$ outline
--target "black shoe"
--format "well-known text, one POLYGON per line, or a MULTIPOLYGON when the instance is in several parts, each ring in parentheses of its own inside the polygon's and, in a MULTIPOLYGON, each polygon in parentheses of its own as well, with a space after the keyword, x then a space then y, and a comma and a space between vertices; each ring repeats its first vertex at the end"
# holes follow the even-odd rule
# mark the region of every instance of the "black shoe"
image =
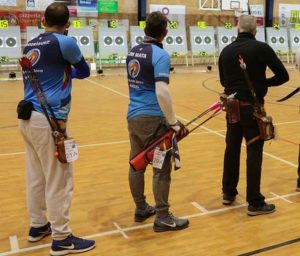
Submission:
POLYGON ((236 197, 235 196, 231 196, 226 194, 223 194, 223 199, 222 201, 223 205, 230 205, 234 202, 236 197))
POLYGON ((134 218, 135 222, 142 222, 149 218, 150 217, 154 215, 155 215, 156 211, 155 213, 155 208, 146 203, 144 209, 136 208, 134 218))
POLYGON ((46 236, 50 235, 51 233, 51 226, 49 222, 47 224, 41 227, 35 228, 36 227, 31 227, 29 231, 29 236, 28 234, 27 240, 30 242, 37 242, 39 241, 46 236))
POLYGON ((181 230, 187 228, 189 225, 189 220, 185 219, 181 219, 174 216, 170 213, 165 217, 161 218, 160 217, 156 217, 153 227, 153 229, 155 232, 159 232, 172 231, 181 230))
POLYGON ((260 206, 255 206, 249 205, 248 208, 248 215, 251 216, 255 216, 265 214, 269 214, 274 212, 275 210, 275 205, 273 204, 267 204, 265 203, 264 205, 260 206))

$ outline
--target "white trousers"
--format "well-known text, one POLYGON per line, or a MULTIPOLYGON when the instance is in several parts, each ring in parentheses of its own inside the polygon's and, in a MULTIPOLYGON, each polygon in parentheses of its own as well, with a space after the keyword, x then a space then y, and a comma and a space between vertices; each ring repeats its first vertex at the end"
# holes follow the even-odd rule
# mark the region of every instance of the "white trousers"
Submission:
POLYGON ((26 148, 26 162, 27 184, 27 203, 32 227, 40 227, 45 225, 50 220, 52 231, 52 236, 54 240, 64 240, 71 232, 69 225, 69 211, 71 204, 73 189, 73 180, 72 165, 69 163, 66 164, 60 163, 54 155, 55 147, 54 140, 52 136, 50 126, 46 118, 43 114, 33 111, 30 120, 19 120, 19 127, 24 139, 26 148), (47 221, 46 212, 48 216, 47 221))

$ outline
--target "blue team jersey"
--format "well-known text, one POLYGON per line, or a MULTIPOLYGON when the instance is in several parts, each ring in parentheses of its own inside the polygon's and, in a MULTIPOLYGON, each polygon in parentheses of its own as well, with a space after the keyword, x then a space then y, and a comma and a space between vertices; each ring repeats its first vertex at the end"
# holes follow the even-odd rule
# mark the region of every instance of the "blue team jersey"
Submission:
POLYGON ((126 60, 127 68, 129 91, 130 100, 127 117, 128 120, 137 116, 163 116, 163 114, 157 100, 155 89, 155 82, 162 81, 169 83, 170 67, 170 58, 168 53, 157 45, 148 43, 144 43, 134 47, 128 55, 126 60))
MULTIPOLYGON (((33 68, 39 80, 57 119, 67 119, 71 104, 71 90, 72 86, 71 71, 71 64, 77 64, 83 58, 79 48, 74 40, 70 37, 54 33, 43 33, 26 44, 23 54, 31 60, 33 68)), ((24 81, 24 99, 33 103, 33 106, 36 111, 43 113, 42 109, 28 80, 23 75, 24 81)), ((47 111, 51 117, 51 112, 47 111)))

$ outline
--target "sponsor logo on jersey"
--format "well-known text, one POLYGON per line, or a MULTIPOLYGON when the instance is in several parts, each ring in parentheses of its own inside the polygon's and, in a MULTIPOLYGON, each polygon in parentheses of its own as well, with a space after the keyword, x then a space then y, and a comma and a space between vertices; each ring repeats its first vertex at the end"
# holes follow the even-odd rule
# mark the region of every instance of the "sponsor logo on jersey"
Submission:
POLYGON ((26 56, 31 62, 33 67, 39 60, 41 55, 40 53, 40 50, 36 48, 35 48, 31 50, 26 54, 26 56))
POLYGON ((140 69, 140 64, 138 60, 135 59, 131 60, 128 64, 128 71, 129 75, 133 78, 135 78, 139 75, 140 69))

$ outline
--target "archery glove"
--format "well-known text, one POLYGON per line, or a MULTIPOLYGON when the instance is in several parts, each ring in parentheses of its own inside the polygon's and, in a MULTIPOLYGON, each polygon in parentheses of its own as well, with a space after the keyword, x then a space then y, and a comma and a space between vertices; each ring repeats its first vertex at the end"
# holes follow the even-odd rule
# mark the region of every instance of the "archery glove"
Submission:
POLYGON ((189 134, 189 130, 179 121, 178 120, 175 124, 171 125, 170 124, 171 129, 172 129, 177 133, 175 134, 181 138, 185 137, 189 134))

